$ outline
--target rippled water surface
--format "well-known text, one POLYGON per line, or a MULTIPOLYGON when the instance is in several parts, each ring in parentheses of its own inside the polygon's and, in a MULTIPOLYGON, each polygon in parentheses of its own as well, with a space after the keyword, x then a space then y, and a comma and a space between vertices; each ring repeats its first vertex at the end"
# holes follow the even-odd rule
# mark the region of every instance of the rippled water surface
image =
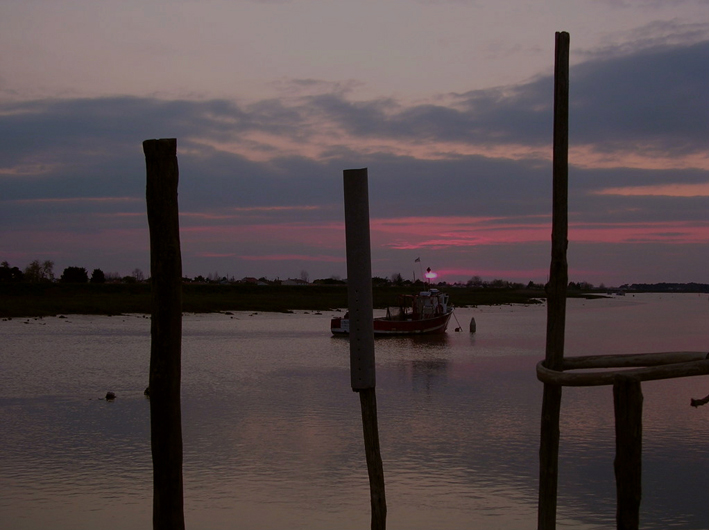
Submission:
MULTIPOLYGON (((368 486, 358 398, 350 389, 348 341, 328 335, 330 314, 298 314, 185 315, 183 345, 183 420, 186 523, 197 530, 369 528, 368 486)), ((388 506, 388 529, 535 529, 541 389, 533 367, 543 357, 546 311, 543 305, 466 308, 455 310, 463 332, 428 339, 396 338, 376 340, 378 407, 388 506), (478 333, 467 333, 471 318, 476 318, 478 333)), ((116 317, 70 316, 66 318, 22 319, 0 322, 0 527, 11 529, 146 529, 151 527, 152 477, 149 435, 149 404, 142 394, 148 379, 150 337, 148 318, 135 315, 116 317), (109 389, 119 396, 112 403, 101 399, 109 389)), ((709 379, 701 377, 645 383, 642 529, 704 529, 709 528, 709 407, 691 409, 688 400, 709 394, 709 379)), ((603 300, 568 300, 567 355, 696 350, 709 350, 709 302, 706 295, 631 295, 603 300)), ((615 490, 613 473, 614 435, 611 388, 564 389, 560 462, 559 528, 614 528, 615 490)))

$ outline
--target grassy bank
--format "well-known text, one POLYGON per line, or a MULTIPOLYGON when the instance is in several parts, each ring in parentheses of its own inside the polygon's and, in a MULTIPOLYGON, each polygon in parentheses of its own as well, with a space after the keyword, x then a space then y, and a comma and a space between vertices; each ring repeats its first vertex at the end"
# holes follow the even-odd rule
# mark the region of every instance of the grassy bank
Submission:
MULTIPOLYGON (((150 313, 150 286, 146 284, 0 284, 0 318, 47 316, 66 314, 95 314, 112 315, 126 313, 150 313)), ((320 311, 347 306, 347 289, 343 286, 266 286, 244 285, 203 285, 185 284, 183 291, 183 311, 188 312, 248 311, 274 311, 305 310, 320 311)), ((528 303, 532 300, 545 297, 542 291, 450 288, 451 301, 455 306, 474 305, 489 305, 513 303, 528 303)), ((395 302, 397 294, 411 294, 411 289, 392 287, 383 287, 374 289, 375 307, 385 307, 395 302)))

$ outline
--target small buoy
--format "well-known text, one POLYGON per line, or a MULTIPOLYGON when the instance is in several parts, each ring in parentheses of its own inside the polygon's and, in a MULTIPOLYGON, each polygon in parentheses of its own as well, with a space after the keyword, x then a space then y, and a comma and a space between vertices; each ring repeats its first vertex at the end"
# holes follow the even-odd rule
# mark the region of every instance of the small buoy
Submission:
POLYGON ((107 401, 111 401, 115 399, 116 397, 115 393, 113 392, 107 392, 105 398, 107 401))
POLYGON ((471 334, 476 332, 476 323, 474 317, 473 317, 470 322, 469 329, 471 334))

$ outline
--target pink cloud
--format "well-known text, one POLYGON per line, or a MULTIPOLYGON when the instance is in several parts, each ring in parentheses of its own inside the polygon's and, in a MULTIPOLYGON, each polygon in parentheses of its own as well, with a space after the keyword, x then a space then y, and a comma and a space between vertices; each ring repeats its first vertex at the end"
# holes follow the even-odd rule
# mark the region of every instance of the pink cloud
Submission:
POLYGON ((194 254, 196 257, 215 258, 233 257, 237 255, 234 253, 223 253, 203 252, 198 252, 194 254))
POLYGON ((184 242, 203 245, 210 242, 221 243, 230 242, 236 244, 262 244, 267 243, 271 245, 280 244, 291 246, 295 243, 300 246, 306 246, 331 249, 344 247, 344 223, 303 223, 286 222, 282 223, 270 223, 206 226, 183 226, 180 231, 184 242))
POLYGON ((510 243, 548 241, 550 232, 549 222, 540 223, 538 217, 512 220, 500 217, 410 217, 397 219, 374 220, 371 224, 375 240, 383 246, 400 250, 429 249, 439 249, 457 247, 466 247, 510 243))
POLYGON ((699 221, 678 221, 676 222, 649 222, 645 223, 585 224, 575 223, 570 225, 569 232, 570 241, 586 242, 623 243, 643 242, 648 243, 709 243, 709 222, 699 221))
MULTIPOLYGON (((552 227, 546 217, 517 218, 425 217, 411 218, 373 220, 371 224, 374 241, 381 246, 401 250, 460 248, 491 245, 549 242, 552 227)), ((645 242, 650 243, 709 243, 709 222, 698 221, 672 222, 622 223, 571 223, 569 227, 569 240, 573 242, 614 243, 645 242)))
POLYGON ((476 276, 483 278, 498 278, 508 280, 512 280, 527 281, 531 278, 547 277, 549 271, 548 268, 523 269, 479 268, 444 268, 437 271, 439 279, 454 278, 460 277, 469 278, 476 276))
POLYGON ((275 254, 271 255, 262 255, 258 256, 254 255, 245 255, 239 256, 241 259, 249 261, 307 261, 318 262, 341 263, 345 261, 344 257, 321 255, 312 255, 314 256, 307 255, 285 254, 275 254))
POLYGON ((664 184, 648 186, 631 186, 625 187, 609 188, 595 192, 598 195, 642 196, 657 196, 680 197, 705 197, 709 196, 709 183, 698 183, 694 184, 664 184))
POLYGON ((262 213, 266 214, 277 212, 307 212, 321 210, 321 206, 303 205, 301 206, 270 206, 248 207, 238 207, 226 209, 222 212, 181 212, 179 217, 187 219, 203 219, 212 220, 245 219, 243 214, 262 213))

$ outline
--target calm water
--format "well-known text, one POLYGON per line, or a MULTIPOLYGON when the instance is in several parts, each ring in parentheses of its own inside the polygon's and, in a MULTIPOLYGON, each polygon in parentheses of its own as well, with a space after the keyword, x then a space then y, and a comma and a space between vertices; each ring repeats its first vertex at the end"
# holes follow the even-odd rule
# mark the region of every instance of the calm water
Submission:
MULTIPOLYGON (((358 398, 349 388, 347 341, 329 336, 329 314, 241 314, 227 315, 185 315, 183 348, 183 410, 186 525, 194 529, 361 529, 369 526, 368 486, 358 398)), ((455 311, 464 331, 433 339, 383 339, 376 342, 379 419, 391 529, 509 529, 536 529, 537 461, 542 385, 535 378, 534 365, 543 357, 546 309, 539 305, 468 308, 455 311), (473 316, 477 323, 477 334, 466 332, 473 316)), ((0 321, 0 527, 10 529, 151 529, 151 467, 149 437, 149 404, 143 396, 149 365, 149 319, 133 315, 121 317, 78 317, 0 321), (119 396, 113 403, 101 399, 109 389, 119 396)), ((688 400, 709 394, 707 377, 645 383, 642 528, 709 529, 709 407, 691 408, 688 400)), ((709 302, 706 295, 638 295, 591 301, 570 300, 567 321, 567 355, 708 349, 709 302)), ((612 391, 606 388, 564 389, 560 467, 559 528, 590 529, 614 527, 615 502, 612 391)))

